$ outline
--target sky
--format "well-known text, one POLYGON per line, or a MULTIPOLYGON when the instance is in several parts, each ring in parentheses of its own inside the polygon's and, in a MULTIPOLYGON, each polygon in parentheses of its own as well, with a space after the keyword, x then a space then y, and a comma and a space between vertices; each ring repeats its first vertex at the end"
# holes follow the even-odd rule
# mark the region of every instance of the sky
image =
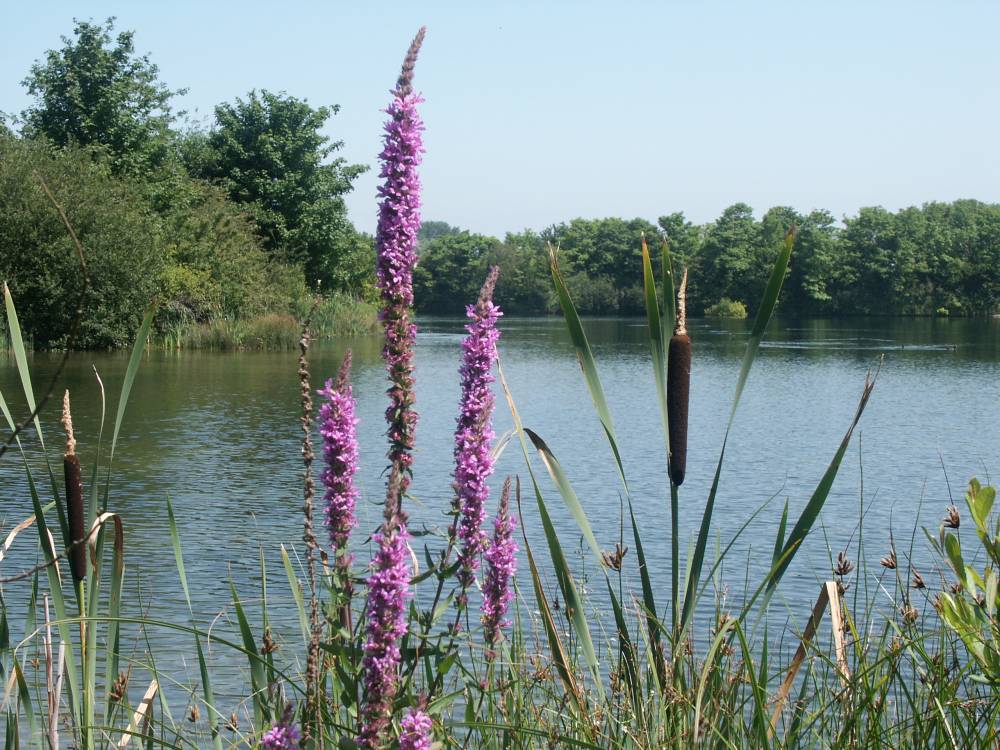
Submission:
POLYGON ((326 130, 349 162, 371 165, 347 200, 356 227, 373 232, 376 219, 377 158, 384 108, 409 42, 421 24, 428 30, 415 75, 415 87, 425 98, 424 217, 495 236, 581 217, 655 218, 679 210, 698 223, 714 220, 731 203, 746 202, 760 215, 773 205, 829 209, 838 219, 871 204, 897 208, 965 197, 1000 203, 1000 52, 996 45, 1000 3, 953 0, 946 2, 763 2, 378 2, 100 2, 95 0, 19 2, 0 0, 0 111, 19 112, 31 103, 21 83, 32 63, 72 31, 73 18, 100 20, 117 16, 117 28, 134 30, 137 52, 149 54, 168 87, 189 89, 175 104, 197 122, 210 123, 214 106, 257 89, 286 92, 311 103, 340 105, 326 130))

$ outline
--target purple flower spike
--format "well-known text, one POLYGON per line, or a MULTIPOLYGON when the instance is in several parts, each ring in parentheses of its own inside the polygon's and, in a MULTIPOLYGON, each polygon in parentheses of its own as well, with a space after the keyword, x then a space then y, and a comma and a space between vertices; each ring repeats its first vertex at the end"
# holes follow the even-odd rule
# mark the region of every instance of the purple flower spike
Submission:
POLYGON ((399 508, 400 486, 400 472, 394 469, 390 478, 384 521, 381 529, 373 538, 378 547, 373 563, 373 571, 368 580, 367 623, 367 637, 364 646, 364 704, 362 712, 363 724, 357 742, 360 747, 373 749, 382 746, 384 730, 391 721, 392 703, 398 689, 400 656, 399 641, 407 633, 406 600, 410 594, 411 570, 406 542, 408 538, 405 515, 399 508))
POLYGON ((358 497, 353 479, 358 463, 358 447, 356 433, 355 403, 350 382, 351 352, 347 351, 336 384, 332 380, 327 380, 325 387, 318 392, 325 400, 320 409, 320 432, 323 439, 323 448, 326 465, 321 478, 326 488, 325 499, 325 523, 328 529, 331 544, 339 566, 345 569, 350 566, 351 558, 347 551, 350 532, 356 526, 355 507, 358 497))
POLYGON ((431 742, 432 719, 421 709, 412 708, 401 721, 402 732, 400 737, 399 750, 430 750, 431 742))
POLYGON ((300 739, 300 732, 292 722, 293 709, 291 704, 288 704, 280 720, 263 735, 261 742, 261 750, 298 750, 298 743, 300 739))
POLYGON ((390 381, 390 404, 386 411, 387 433, 390 441, 389 460, 400 469, 402 492, 408 488, 417 415, 414 409, 413 351, 417 330, 410 317, 413 300, 412 276, 417 260, 416 247, 420 221, 420 183, 417 171, 423 152, 421 137, 423 125, 416 107, 423 100, 411 90, 413 70, 425 31, 422 27, 409 48, 391 103, 385 111, 390 116, 385 125, 384 146, 380 155, 382 184, 378 189, 380 200, 376 239, 377 261, 377 280, 383 304, 380 315, 385 333, 383 353, 390 381))
POLYGON ((469 322, 465 327, 468 333, 462 344, 463 360, 460 369, 462 390, 461 409, 455 434, 454 454, 456 465, 453 485, 456 495, 456 506, 459 513, 457 536, 461 542, 459 580, 464 592, 473 584, 479 563, 478 557, 487 547, 488 538, 482 528, 485 517, 485 506, 489 496, 488 478, 493 472, 491 445, 494 435, 492 424, 494 401, 491 385, 494 381, 493 368, 497 358, 497 342, 500 334, 496 324, 502 313, 491 301, 499 273, 498 267, 492 267, 475 305, 467 306, 469 322))
POLYGON ((509 621, 504 620, 510 601, 514 598, 511 583, 516 572, 516 554, 519 548, 513 534, 517 523, 510 513, 509 503, 510 489, 510 478, 504 482, 498 513, 494 521, 494 534, 491 546, 485 554, 488 565, 483 591, 483 600, 481 609, 487 647, 487 658, 492 659, 495 655, 495 646, 500 638, 502 628, 510 625, 509 621))

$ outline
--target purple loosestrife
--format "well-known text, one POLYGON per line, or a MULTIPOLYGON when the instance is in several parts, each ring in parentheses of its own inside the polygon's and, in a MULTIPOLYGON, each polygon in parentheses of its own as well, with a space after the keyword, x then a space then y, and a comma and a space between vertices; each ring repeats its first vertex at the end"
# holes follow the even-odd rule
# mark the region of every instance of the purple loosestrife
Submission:
POLYGON ((487 658, 492 660, 495 656, 495 647, 500 638, 502 628, 510 624, 504 618, 513 595, 511 584, 516 571, 516 557, 518 546, 514 536, 516 522, 510 512, 509 502, 510 490, 510 481, 509 476, 503 486, 499 507, 494 523, 494 534, 492 543, 485 554, 488 566, 483 589, 483 600, 481 609, 487 648, 487 658))
POLYGON ((288 704, 280 720, 262 736, 261 745, 261 750, 297 750, 300 737, 299 731, 292 722, 292 705, 288 704))
POLYGON ((384 745, 384 733, 391 720, 393 700, 398 688, 400 655, 399 640, 407 633, 406 600, 410 593, 411 570, 407 545, 406 517, 399 507, 401 474, 395 467, 390 477, 383 525, 373 539, 378 547, 372 565, 373 571, 368 580, 367 624, 363 663, 364 671, 364 705, 362 711, 362 728, 357 740, 359 747, 373 749, 384 745))
POLYGON ((425 711, 418 708, 412 708, 401 721, 402 732, 400 736, 399 750, 431 750, 431 740, 432 720, 425 711))
POLYGON ((378 189, 380 201, 376 239, 377 261, 377 280, 383 304, 380 314, 385 334, 383 353, 390 382, 389 394, 390 404, 386 411, 387 432, 390 442, 389 459, 400 471, 401 492, 405 492, 409 483, 417 415, 413 408, 414 400, 413 353, 417 327, 410 321, 413 302, 412 273, 417 261, 416 246, 420 222, 420 183, 417 171, 423 152, 421 137, 423 125, 416 107, 422 100, 412 89, 413 68, 426 30, 421 28, 409 48, 390 104, 385 111, 389 116, 385 125, 384 146, 380 155, 382 184, 378 189))
POLYGON ((491 386, 494 380, 493 369, 497 359, 498 321, 502 314, 499 308, 493 304, 492 298, 499 273, 498 267, 492 267, 475 305, 467 306, 467 335, 462 344, 463 358, 460 370, 462 395, 456 432, 454 454, 456 467, 454 476, 455 504, 460 517, 456 519, 457 536, 461 543, 459 558, 461 565, 458 576, 463 589, 462 598, 473 583, 479 563, 478 557, 487 548, 488 538, 482 527, 485 516, 485 505, 489 496, 488 477, 494 472, 491 445, 494 436, 492 425, 494 398, 491 386))
POLYGON ((352 480, 357 469, 358 451, 356 432, 355 402, 350 381, 351 354, 349 350, 344 358, 336 384, 330 379, 318 393, 325 399, 320 409, 320 432, 323 439, 323 449, 326 466, 321 477, 326 488, 325 499, 325 522, 338 567, 345 569, 350 566, 351 558, 347 550, 350 532, 356 526, 355 507, 359 495, 352 480))

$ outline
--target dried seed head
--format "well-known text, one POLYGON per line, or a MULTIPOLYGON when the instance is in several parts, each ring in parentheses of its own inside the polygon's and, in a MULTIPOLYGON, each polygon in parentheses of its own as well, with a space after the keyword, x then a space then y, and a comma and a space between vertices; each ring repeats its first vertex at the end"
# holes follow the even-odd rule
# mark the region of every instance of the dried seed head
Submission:
POLYGON ((946 528, 959 529, 960 527, 960 516, 957 507, 953 505, 947 507, 947 514, 943 520, 943 524, 946 528))
POLYGON ((919 613, 915 608, 908 604, 902 607, 900 611, 904 622, 910 624, 914 623, 919 617, 919 613))
POLYGON ((200 711, 197 705, 192 704, 189 709, 187 717, 187 720, 192 723, 196 723, 200 717, 200 711))
POLYGON ((126 693, 128 682, 128 675, 123 671, 118 675, 113 684, 108 695, 111 702, 118 703, 122 700, 126 693))
POLYGON ((262 641, 261 653, 265 655, 273 653, 279 649, 278 645, 273 639, 269 628, 265 630, 262 641))
POLYGON ((912 582, 911 586, 915 589, 925 589, 926 585, 924 581, 918 571, 914 568, 912 571, 912 582))
POLYGON ((955 581, 950 584, 949 589, 952 594, 957 594, 961 592, 964 588, 962 581, 955 581))
POLYGON ((401 72, 397 82, 396 91, 400 97, 408 96, 412 91, 412 82, 416 60, 426 33, 426 27, 421 27, 418 31, 411 44, 405 57, 401 68, 401 72))
POLYGON ((897 566, 897 558, 895 549, 892 547, 888 555, 880 559, 880 564, 887 569, 894 570, 897 566))
POLYGON ((68 456, 75 455, 76 440, 75 440, 71 414, 70 405, 70 398, 68 389, 64 392, 61 421, 66 435, 66 449, 65 454, 68 456))
POLYGON ((843 577, 851 573, 854 568, 853 563, 847 558, 845 553, 843 551, 838 553, 836 566, 834 571, 837 576, 843 577))
POLYGON ((621 571, 623 559, 628 552, 628 548, 623 548, 619 542, 616 542, 614 552, 608 551, 602 551, 602 558, 605 566, 614 570, 621 571))

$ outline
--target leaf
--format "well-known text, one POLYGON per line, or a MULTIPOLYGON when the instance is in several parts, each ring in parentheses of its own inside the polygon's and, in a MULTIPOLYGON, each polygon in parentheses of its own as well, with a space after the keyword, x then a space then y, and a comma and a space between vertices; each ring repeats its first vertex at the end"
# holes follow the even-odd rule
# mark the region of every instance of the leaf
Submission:
POLYGON ((718 462, 704 510, 690 567, 687 572, 687 583, 680 625, 680 630, 685 630, 694 610, 697 589, 700 578, 711 528, 711 523, 728 439, 739 403, 766 328, 775 309, 789 262, 794 242, 795 234, 793 229, 786 235, 783 247, 777 258, 760 305, 757 312, 738 375, 737 384, 718 462))
POLYGON ((559 302, 562 308, 574 348, 598 416, 614 456, 619 475, 627 493, 628 487, 612 419, 597 370, 593 354, 574 305, 559 270, 555 249, 549 245, 550 267, 559 302))

